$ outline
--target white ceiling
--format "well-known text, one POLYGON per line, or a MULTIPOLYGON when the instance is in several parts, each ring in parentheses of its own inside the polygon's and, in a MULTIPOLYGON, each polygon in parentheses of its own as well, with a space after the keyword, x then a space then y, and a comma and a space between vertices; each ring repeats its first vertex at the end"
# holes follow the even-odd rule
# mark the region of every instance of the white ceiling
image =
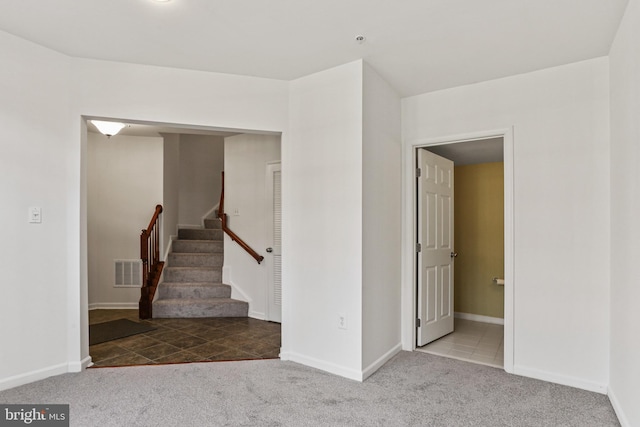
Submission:
POLYGON ((426 150, 453 161, 455 166, 478 164, 484 163, 503 162, 503 137, 452 143, 443 145, 429 146, 426 150))
POLYGON ((1 0, 0 5, 0 29, 71 56, 290 80, 361 58, 365 58, 403 97, 536 70, 606 55, 628 0, 303 0, 173 0, 167 3, 158 3, 151 0, 1 0), (359 33, 368 39, 361 45, 354 41, 359 33))
MULTIPOLYGON (((119 131, 117 135, 121 135, 145 137, 160 137, 167 134, 180 134, 203 135, 227 137, 239 134, 239 131, 229 131, 189 126, 174 126, 163 124, 154 124, 126 121, 123 129, 119 131)), ((87 131, 94 133, 101 133, 89 119, 87 122, 87 131)), ((113 120, 105 120, 108 121, 115 121, 113 120)))

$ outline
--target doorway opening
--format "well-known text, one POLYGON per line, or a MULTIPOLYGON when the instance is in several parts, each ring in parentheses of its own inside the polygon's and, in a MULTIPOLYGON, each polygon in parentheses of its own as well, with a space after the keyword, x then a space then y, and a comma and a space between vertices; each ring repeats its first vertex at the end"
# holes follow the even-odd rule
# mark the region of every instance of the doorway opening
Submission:
MULTIPOLYGON (((513 139, 511 129, 417 142, 411 145, 411 165, 429 167, 418 163, 425 153, 451 162, 451 186, 453 192, 454 176, 460 176, 460 194, 448 201, 446 195, 437 195, 439 189, 426 188, 424 178, 425 172, 412 168, 411 202, 405 205, 411 209, 412 232, 414 249, 411 264, 413 281, 411 293, 414 316, 410 326, 413 338, 411 348, 490 365, 503 367, 509 373, 513 369, 513 139), (449 226, 445 217, 449 208, 461 217, 456 222, 451 216, 449 226), (431 251, 438 260, 431 266, 423 257, 431 251), (439 214, 431 223, 425 223, 425 213, 439 214), (484 201, 490 204, 485 203, 481 212, 473 205, 484 201), (493 231, 487 234, 484 227, 493 226, 493 231), (445 228, 444 232, 434 229, 436 225, 445 228), (495 229, 496 222, 500 222, 498 233, 495 229), (418 174, 422 174, 423 184, 419 181, 418 174), (498 194, 500 203, 494 201, 498 194), (496 189, 496 180, 501 187, 496 189)), ((446 165, 438 170, 439 177, 446 184, 446 165)), ((432 179, 436 166, 429 172, 432 179)))
MULTIPOLYGON (((114 288, 112 278, 103 283, 95 279, 114 275, 110 263, 115 256, 103 256, 107 247, 120 252, 133 251, 117 258, 136 259, 141 244, 136 239, 149 220, 151 209, 145 211, 145 206, 164 205, 160 228, 160 250, 163 260, 175 260, 175 269, 184 269, 184 263, 194 258, 198 265, 193 267, 194 276, 206 270, 207 276, 197 277, 199 288, 217 281, 231 288, 231 299, 246 301, 250 311, 243 317, 176 317, 149 319, 154 330, 90 346, 89 353, 97 364, 104 366, 202 361, 277 358, 280 351, 280 324, 268 321, 265 305, 268 282, 264 267, 236 248, 225 236, 224 246, 233 247, 224 251, 224 265, 218 262, 218 257, 192 254, 193 250, 172 249, 172 243, 186 239, 184 246, 192 247, 201 240, 191 228, 202 228, 212 240, 224 237, 208 230, 214 216, 221 189, 210 191, 221 171, 227 168, 227 201, 225 205, 235 232, 253 245, 268 261, 270 254, 264 250, 273 243, 264 241, 265 231, 255 229, 256 215, 263 224, 267 213, 265 200, 260 199, 265 206, 255 206, 257 199, 265 194, 265 162, 280 159, 280 135, 273 133, 120 120, 127 125, 118 135, 107 138, 91 132, 92 128, 88 123, 83 134, 84 167, 82 202, 85 206, 87 229, 84 239, 84 260, 88 273, 87 292, 90 312, 82 331, 91 330, 90 325, 110 321, 115 317, 142 323, 137 317, 140 289, 114 288), (114 207, 131 206, 124 197, 140 200, 140 192, 153 193, 147 203, 140 207, 142 217, 133 219, 135 231, 122 233, 124 219, 128 218, 126 227, 130 227, 131 215, 115 214, 105 219, 104 209, 96 209, 97 205, 109 207, 108 199, 113 196, 120 198, 114 207), (134 158, 155 160, 151 173, 141 164, 134 164, 134 158), (157 178, 152 192, 146 188, 151 176, 157 178), (113 175, 124 179, 124 184, 115 188, 113 175), (242 230, 243 221, 253 224, 250 230, 242 230), (99 263, 105 264, 102 273, 95 270, 99 263), (245 187, 256 193, 242 196, 245 187), (245 182, 249 172, 257 181, 245 182), (130 180, 121 177, 128 174, 136 175, 130 180), (244 288, 243 283, 251 283, 252 289, 244 288)), ((222 246, 214 242, 203 246, 222 246)))

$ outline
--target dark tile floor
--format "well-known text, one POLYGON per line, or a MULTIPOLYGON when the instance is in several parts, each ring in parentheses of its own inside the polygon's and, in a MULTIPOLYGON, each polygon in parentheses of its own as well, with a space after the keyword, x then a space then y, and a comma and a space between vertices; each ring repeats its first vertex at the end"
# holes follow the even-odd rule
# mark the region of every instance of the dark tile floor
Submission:
POLYGON ((156 330, 91 346, 89 352, 95 367, 119 366, 208 361, 263 359, 278 358, 280 349, 281 337, 280 324, 249 318, 209 318, 187 319, 161 319, 139 320, 137 310, 90 310, 88 323, 93 324, 124 318, 152 325, 156 330))

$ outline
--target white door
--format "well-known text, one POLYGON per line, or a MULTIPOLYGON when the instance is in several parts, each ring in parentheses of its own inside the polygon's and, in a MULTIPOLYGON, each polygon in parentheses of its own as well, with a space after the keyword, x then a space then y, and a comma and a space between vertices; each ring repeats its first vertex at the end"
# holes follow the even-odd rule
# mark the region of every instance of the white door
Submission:
POLYGON ((418 149, 418 162, 420 170, 417 182, 418 192, 418 246, 418 300, 417 345, 422 346, 452 332, 454 328, 453 293, 453 262, 455 255, 453 246, 454 232, 453 228, 454 187, 453 162, 423 149, 418 149))
POLYGON ((281 276, 281 226, 282 222, 281 215, 281 168, 280 163, 267 164, 267 171, 266 188, 268 203, 267 224, 268 232, 267 241, 270 242, 270 247, 266 249, 267 254, 265 259, 268 273, 267 306, 267 320, 277 322, 281 322, 282 301, 281 276))

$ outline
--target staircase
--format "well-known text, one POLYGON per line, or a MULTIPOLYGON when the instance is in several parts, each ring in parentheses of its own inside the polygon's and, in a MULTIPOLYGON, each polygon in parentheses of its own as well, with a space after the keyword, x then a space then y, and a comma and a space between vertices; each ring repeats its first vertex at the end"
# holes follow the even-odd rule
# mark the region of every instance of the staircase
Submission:
POLYGON ((231 299, 231 286, 222 283, 222 269, 224 257, 223 240, 223 233, 220 219, 206 219, 204 229, 178 229, 178 239, 173 241, 172 248, 164 267, 163 280, 158 286, 158 298, 153 303, 153 318, 234 317, 248 317, 248 303, 231 299))

